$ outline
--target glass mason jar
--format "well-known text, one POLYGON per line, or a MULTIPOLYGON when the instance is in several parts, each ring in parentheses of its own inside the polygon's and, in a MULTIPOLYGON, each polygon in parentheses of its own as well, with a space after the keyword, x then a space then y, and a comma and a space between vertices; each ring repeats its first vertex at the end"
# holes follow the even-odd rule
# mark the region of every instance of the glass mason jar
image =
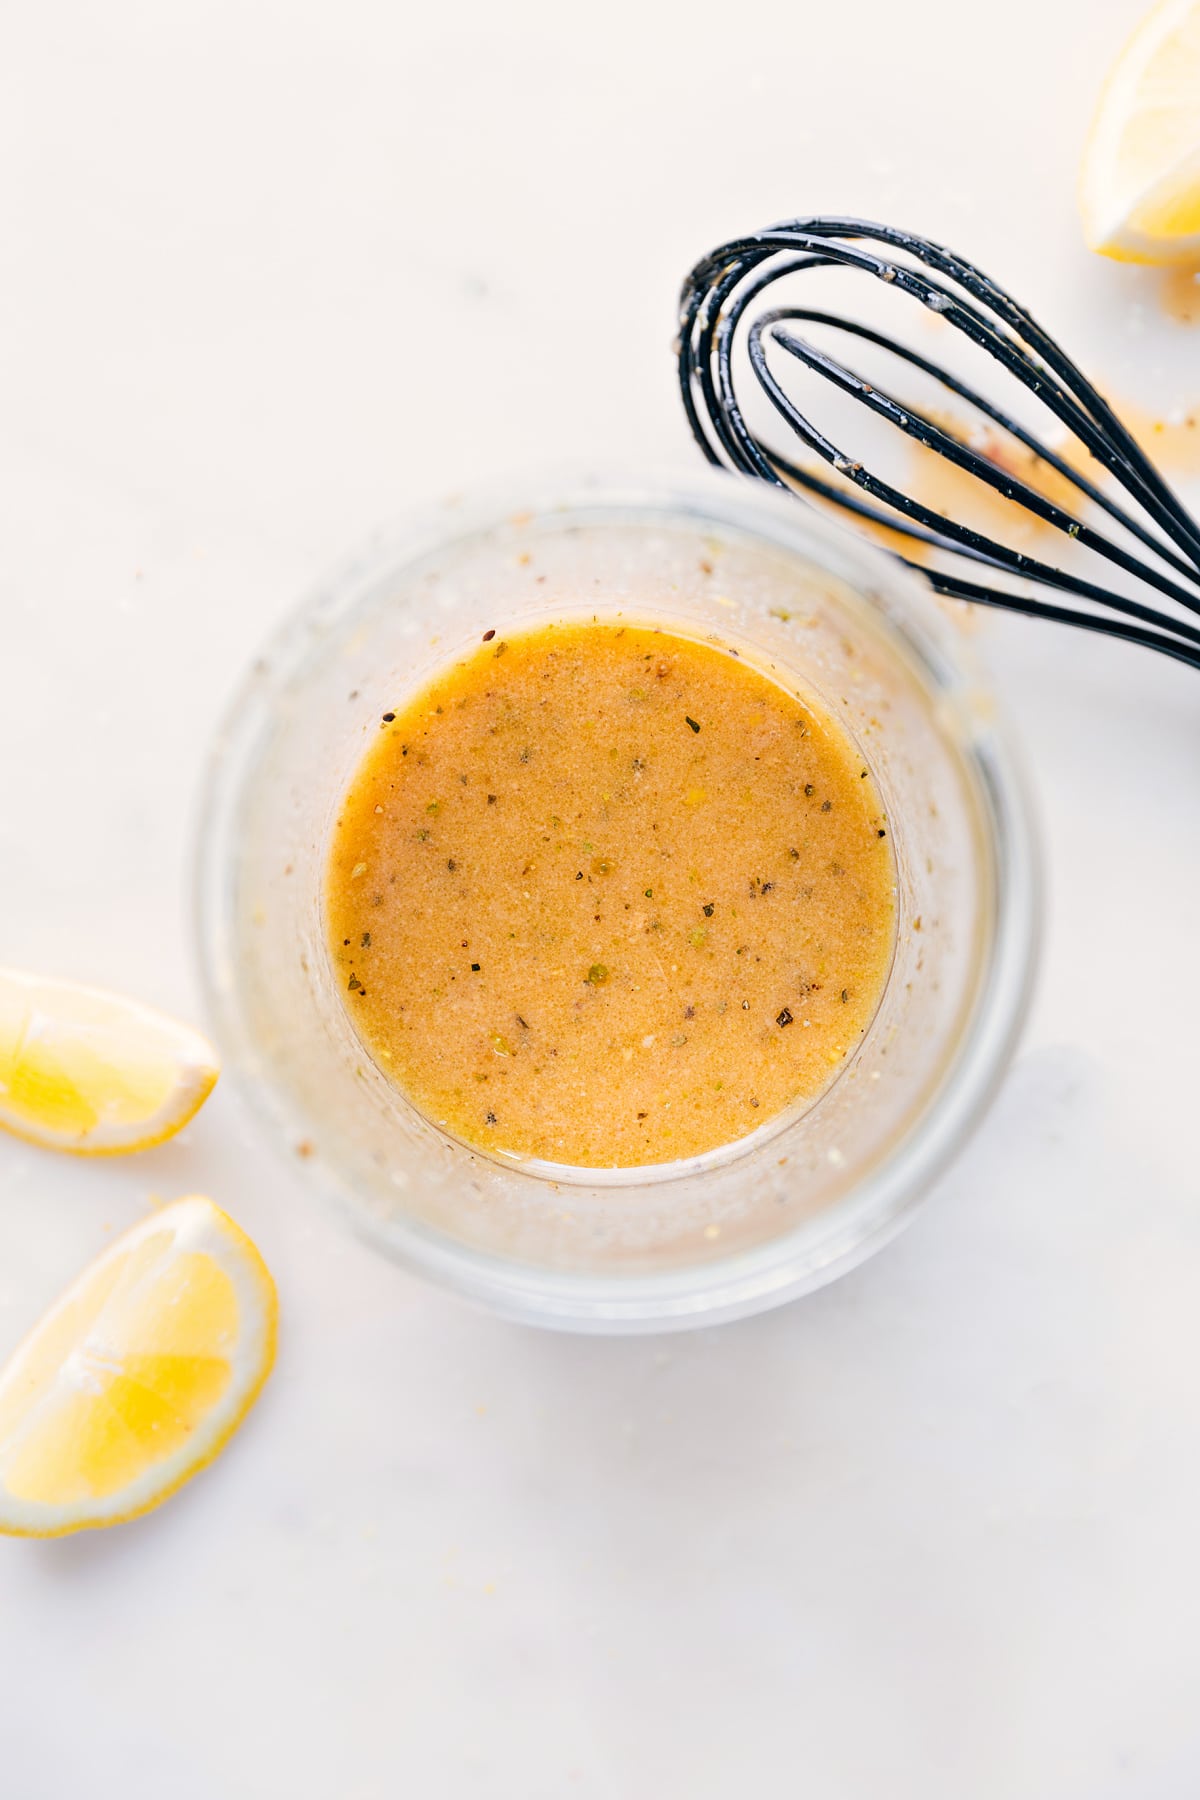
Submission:
POLYGON ((990 698, 966 662, 962 637, 914 574, 791 498, 713 473, 683 480, 535 486, 499 502, 448 505, 399 536, 376 542, 296 611, 246 676, 212 752, 198 848, 197 919, 204 987, 215 1033, 255 1113, 293 1166, 378 1248, 512 1319, 573 1329, 614 1332, 680 1328, 749 1314, 813 1289, 853 1266, 894 1235, 989 1103, 1014 1044, 1029 997, 1037 937, 1039 872, 1026 802, 990 698), (731 1145, 688 1161, 609 1171, 524 1164, 457 1142, 416 1110, 381 1073, 355 1034, 324 946, 323 875, 333 816, 380 719, 490 629, 616 614, 737 646, 745 659, 819 701, 855 741, 884 801, 898 871, 897 937, 891 970, 875 1020, 824 1094, 731 1145))

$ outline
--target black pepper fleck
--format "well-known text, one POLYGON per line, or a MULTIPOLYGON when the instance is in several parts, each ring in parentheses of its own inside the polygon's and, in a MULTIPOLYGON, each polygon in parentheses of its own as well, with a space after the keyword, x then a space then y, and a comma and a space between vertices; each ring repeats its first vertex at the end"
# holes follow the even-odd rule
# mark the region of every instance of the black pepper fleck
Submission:
POLYGON ((480 963, 474 962, 470 965, 472 972, 479 972, 481 967, 480 963))
POLYGON ((793 1022, 793 1013, 785 1006, 777 1017, 776 1022, 781 1028, 785 1027, 793 1022))

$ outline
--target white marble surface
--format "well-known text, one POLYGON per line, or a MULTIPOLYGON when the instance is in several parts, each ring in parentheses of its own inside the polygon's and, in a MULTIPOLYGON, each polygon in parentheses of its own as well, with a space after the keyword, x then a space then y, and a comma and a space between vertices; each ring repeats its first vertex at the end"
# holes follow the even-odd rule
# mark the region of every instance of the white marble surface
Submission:
MULTIPOLYGON (((0 1789, 7 1800, 381 1800, 399 1793, 459 1800, 707 1800, 800 1792, 827 1800, 1176 1800, 1199 1787, 1200 1197, 1195 1019, 1200 1008, 1200 687, 1186 670, 1007 620, 980 640, 1027 747, 1046 827, 1051 898, 1044 976, 1023 1052, 989 1122, 904 1239, 840 1285, 763 1320, 670 1340, 571 1341, 492 1322, 377 1260, 331 1227, 220 1091, 183 1140, 138 1160, 88 1167, 0 1144, 0 1347, 10 1344, 87 1257, 156 1196, 206 1188, 253 1231, 279 1276, 285 1325, 277 1376, 221 1464, 146 1522, 53 1545, 0 1543, 0 1789)), ((431 8, 261 0, 51 0, 8 11, 0 37, 0 608, 0 951, 5 959, 118 985, 190 1015, 197 1005, 183 891, 191 811, 207 734, 240 667, 300 589, 379 519, 479 478, 558 458, 690 460, 669 360, 676 282, 696 254, 736 230, 822 206, 877 214, 941 235, 1011 283, 1101 375, 1159 408, 1200 397, 1200 340, 1155 315, 1155 277, 1098 264, 1079 248, 1070 189, 1091 93, 1139 0, 1008 0, 1001 13, 951 0, 767 1, 755 8, 622 0, 585 13, 537 0, 431 8)))

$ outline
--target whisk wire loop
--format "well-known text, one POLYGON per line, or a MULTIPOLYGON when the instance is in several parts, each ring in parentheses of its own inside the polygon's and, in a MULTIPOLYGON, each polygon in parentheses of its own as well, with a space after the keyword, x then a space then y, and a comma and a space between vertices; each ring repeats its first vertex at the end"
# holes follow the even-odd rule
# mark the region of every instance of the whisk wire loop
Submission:
MULTIPOLYGON (((1127 511, 1051 447, 1039 441, 1018 420, 1000 410, 988 398, 951 373, 890 336, 858 322, 813 309, 779 309, 772 317, 810 322, 843 332, 881 347, 891 355, 922 371, 1015 439, 1129 533, 1144 543, 1154 554, 1188 579, 1194 579, 1193 567, 1173 549, 1154 536, 1141 521, 1127 511)), ((914 408, 917 417, 923 416, 914 408)))
MULTIPOLYGON (((982 457, 919 411, 902 405, 881 389, 866 382, 833 359, 773 327, 771 336, 781 347, 918 442, 954 464, 1086 548, 1091 548, 1179 603, 1200 612, 1200 595, 1190 593, 1091 529, 1087 524, 1062 509, 1017 477, 982 457)), ((766 315, 752 326, 748 345, 752 364, 766 394, 802 437, 799 415, 770 372, 760 341, 764 325, 774 326, 780 315, 766 315)), ((862 467, 834 452, 834 467, 850 480, 873 491, 862 467)), ((1044 567, 1019 552, 1011 552, 1013 572, 1044 579, 1044 567)), ((972 547, 1003 548, 984 535, 956 525, 951 534, 972 547)))
POLYGON ((1066 353, 1015 299, 972 264, 934 242, 894 228, 850 218, 811 217, 728 242, 697 265, 683 287, 678 353, 681 395, 692 432, 708 459, 797 494, 805 492, 922 546, 1071 596, 1102 612, 1064 606, 913 562, 939 592, 1109 634, 1200 666, 1200 630, 1184 620, 1052 565, 948 517, 884 480, 831 440, 794 401, 770 365, 773 347, 884 421, 1039 520, 1190 613, 1200 613, 1200 528, 1123 424, 1066 353), (1089 479, 1070 459, 952 372, 882 331, 831 311, 778 306, 754 315, 744 336, 748 366, 777 418, 849 486, 827 481, 751 430, 738 397, 734 355, 741 327, 761 294, 783 278, 825 267, 865 273, 934 311, 1038 400, 1115 482, 1136 513, 1089 479), (1156 559, 1155 567, 917 408, 861 375, 793 329, 806 324, 833 330, 880 349, 938 383, 1013 440, 1156 559))

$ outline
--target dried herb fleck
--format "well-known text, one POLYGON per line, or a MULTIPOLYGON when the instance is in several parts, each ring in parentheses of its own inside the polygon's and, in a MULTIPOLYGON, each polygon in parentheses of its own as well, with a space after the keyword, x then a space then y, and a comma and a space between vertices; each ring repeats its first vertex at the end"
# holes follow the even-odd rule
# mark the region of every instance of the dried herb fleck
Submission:
POLYGON ((598 963, 591 965, 585 978, 587 983, 596 986, 605 984, 609 978, 609 971, 607 966, 598 963))
POLYGON ((685 721, 693 732, 698 734, 701 729, 700 724, 689 716, 685 715, 685 721))

